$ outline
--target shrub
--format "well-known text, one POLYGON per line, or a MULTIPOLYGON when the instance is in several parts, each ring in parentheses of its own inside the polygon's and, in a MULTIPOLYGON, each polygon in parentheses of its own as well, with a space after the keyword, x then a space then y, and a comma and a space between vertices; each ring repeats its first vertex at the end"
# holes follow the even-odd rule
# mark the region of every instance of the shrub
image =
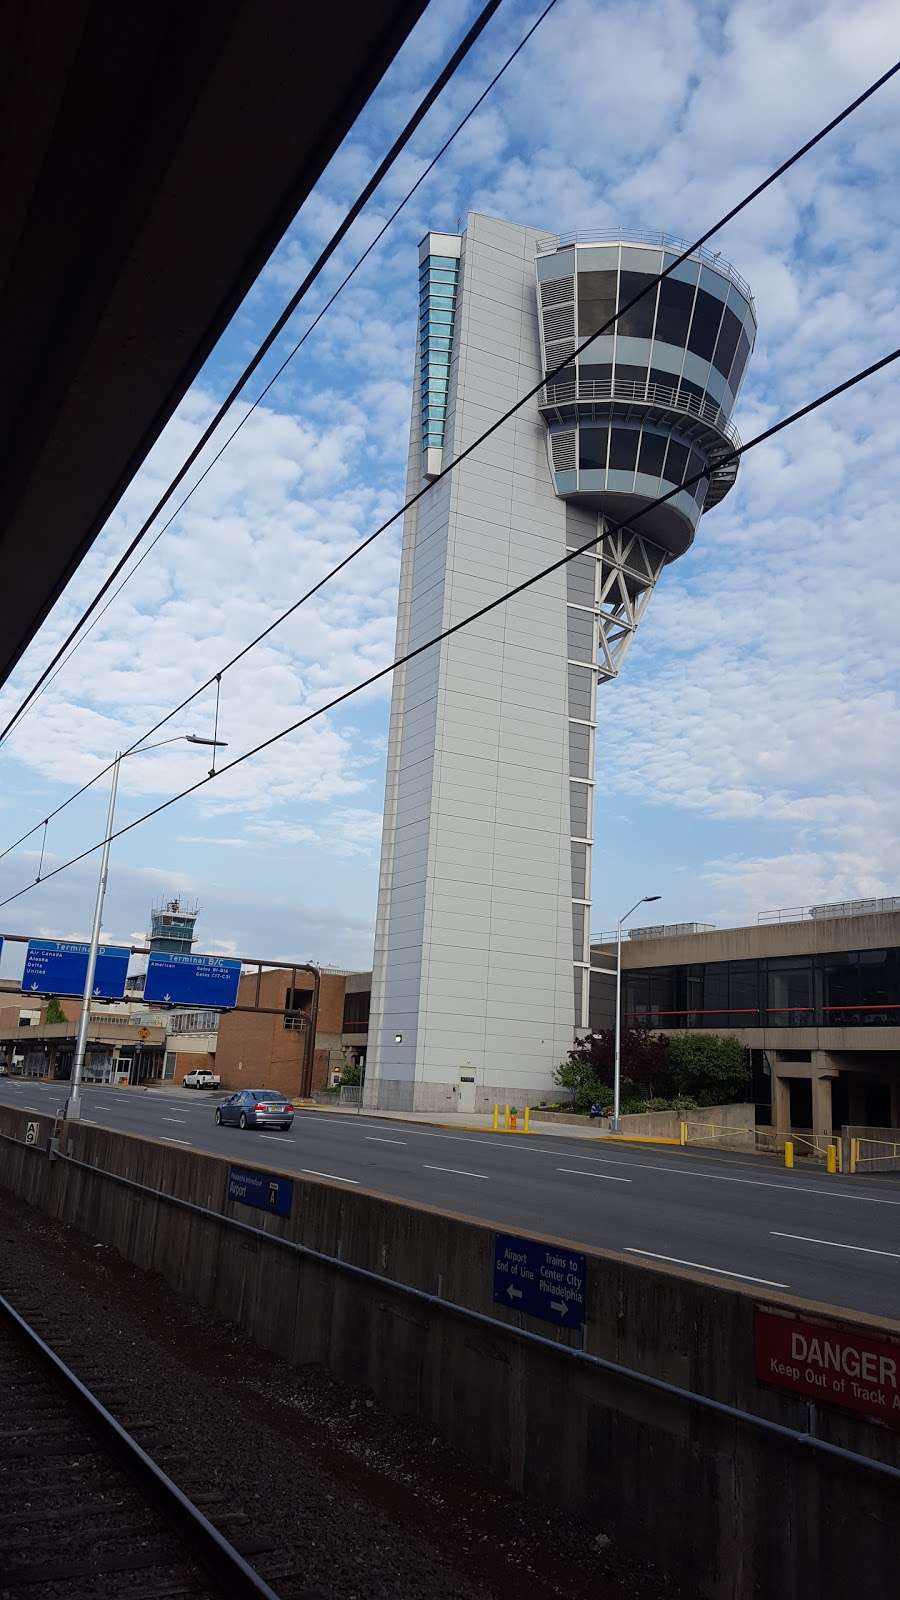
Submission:
POLYGON ((561 1063, 554 1073, 554 1079, 559 1087, 571 1089, 573 1096, 572 1107, 576 1112, 587 1113, 594 1102, 611 1104, 613 1089, 599 1080, 592 1062, 584 1059, 573 1060, 578 1051, 572 1051, 568 1061, 561 1063))
POLYGON ((749 1076, 749 1052, 734 1036, 685 1031, 672 1036, 669 1042, 669 1056, 673 1089, 676 1094, 691 1097, 696 1105, 726 1104, 747 1097, 749 1076))
MULTIPOLYGON (((656 1034, 645 1028, 627 1028, 622 1031, 620 1045, 621 1078, 651 1096, 668 1088, 668 1059, 669 1039, 663 1034, 656 1034)), ((615 1056, 615 1033, 611 1028, 588 1034, 576 1041, 568 1062, 582 1069, 598 1085, 612 1084, 615 1056)))

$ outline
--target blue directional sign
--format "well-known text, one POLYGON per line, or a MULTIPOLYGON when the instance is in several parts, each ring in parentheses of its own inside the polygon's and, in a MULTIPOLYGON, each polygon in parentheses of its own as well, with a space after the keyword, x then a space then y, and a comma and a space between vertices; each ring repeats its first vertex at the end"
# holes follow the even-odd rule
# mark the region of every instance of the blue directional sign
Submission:
MULTIPOLYGON (((28 944, 21 986, 23 992, 46 995, 83 996, 88 963, 89 947, 87 943, 71 943, 58 941, 32 940, 28 944)), ((100 946, 96 961, 93 996, 105 999, 121 999, 124 995, 130 953, 128 948, 100 946)))
POLYGON ((293 1180, 281 1176, 235 1166, 231 1166, 229 1170, 228 1199, 281 1216, 290 1216, 293 1194, 293 1180))
POLYGON ((144 989, 144 1000, 183 1005, 195 1005, 201 1008, 226 1009, 235 1006, 242 963, 237 959, 152 952, 149 957, 144 989))
POLYGON ((551 1322, 558 1326, 577 1329, 582 1327, 585 1313, 586 1279, 586 1260, 584 1255, 566 1248, 515 1236, 497 1233, 495 1237, 493 1296, 495 1302, 551 1322))

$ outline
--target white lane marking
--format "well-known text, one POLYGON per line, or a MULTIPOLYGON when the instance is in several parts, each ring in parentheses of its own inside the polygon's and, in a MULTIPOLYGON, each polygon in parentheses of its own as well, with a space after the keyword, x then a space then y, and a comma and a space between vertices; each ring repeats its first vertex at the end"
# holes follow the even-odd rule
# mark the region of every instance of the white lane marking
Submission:
POLYGON ((475 1173, 458 1169, 452 1169, 441 1166, 432 1165, 427 1163, 423 1165, 426 1170, 431 1170, 474 1178, 489 1181, 489 1175, 475 1173))
MULTIPOLYGON (((519 1143, 512 1137, 504 1139, 503 1150, 515 1149, 555 1156, 566 1154, 568 1159, 577 1159, 705 1178, 709 1180, 772 1188, 786 1192, 809 1193, 833 1200, 900 1206, 900 1200, 845 1191, 823 1177, 821 1187, 805 1186, 786 1182, 739 1178, 680 1165, 681 1158, 676 1156, 667 1164, 642 1162, 621 1157, 606 1158, 584 1154, 574 1150, 569 1154, 564 1149, 536 1145, 523 1135, 519 1143)), ((477 1144, 483 1150, 494 1137, 489 1130, 471 1135, 445 1133, 417 1128, 403 1128, 406 1135, 477 1144)), ((331 1125, 349 1124, 354 1132, 373 1124, 366 1122, 358 1122, 349 1116, 339 1117, 310 1112, 300 1114, 331 1125)), ((746 1167, 749 1163, 741 1162, 734 1164, 746 1167)))
POLYGON ((373 1136, 367 1135, 366 1138, 368 1142, 381 1142, 398 1145, 406 1146, 406 1141, 379 1136, 373 1136))
POLYGON ((177 1123, 183 1125, 186 1119, 182 1118, 168 1117, 163 1117, 161 1120, 171 1123, 177 1123))
POLYGON ((900 1260, 900 1252, 895 1252, 834 1241, 815 1238, 770 1230, 773 1236, 797 1241, 814 1243, 831 1247, 888 1257, 900 1260))
POLYGON ((623 1183, 630 1183, 634 1181, 629 1178, 621 1178, 606 1174, 601 1174, 579 1169, 555 1168, 559 1172, 568 1173, 581 1176, 587 1176, 605 1181, 613 1181, 623 1183))
POLYGON ((782 1289, 788 1289, 789 1285, 779 1282, 732 1271, 708 1264, 704 1264, 673 1257, 656 1252, 625 1246, 626 1252, 692 1268, 698 1270, 708 1271, 720 1275, 782 1289))
POLYGON ((317 1169, 301 1169, 302 1173, 309 1175, 320 1176, 336 1181, 349 1184, 358 1185, 360 1181, 342 1176, 316 1170, 317 1169))
POLYGON ((190 1141, 172 1136, 161 1135, 160 1137, 166 1142, 175 1142, 186 1146, 190 1144, 190 1141))
MULTIPOLYGON (((683 1176, 695 1176, 711 1181, 770 1188, 783 1192, 800 1192, 834 1200, 843 1200, 894 1206, 900 1206, 900 1199, 896 1200, 873 1196, 848 1193, 831 1188, 806 1186, 758 1179, 747 1179, 728 1176, 680 1166, 629 1160, 621 1158, 604 1158, 573 1153, 570 1159, 580 1159, 610 1165, 621 1165, 683 1176)), ((545 1151, 558 1156, 560 1151, 545 1151)))
POLYGON ((261 1138, 268 1140, 273 1140, 279 1142, 288 1142, 293 1143, 293 1140, 285 1135, 271 1134, 262 1133, 261 1138))

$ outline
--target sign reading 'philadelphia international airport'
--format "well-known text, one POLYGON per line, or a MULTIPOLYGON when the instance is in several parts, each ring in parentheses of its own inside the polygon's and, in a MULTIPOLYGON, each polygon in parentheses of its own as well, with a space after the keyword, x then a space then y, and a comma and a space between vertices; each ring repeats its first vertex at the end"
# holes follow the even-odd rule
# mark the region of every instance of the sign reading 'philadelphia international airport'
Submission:
POLYGON ((282 1176, 231 1165, 229 1172, 228 1199, 282 1216, 290 1216, 293 1194, 293 1180, 282 1176))
MULTIPOLYGON (((28 944, 21 986, 24 993, 48 995, 83 996, 88 963, 89 947, 87 943, 33 940, 28 944)), ((121 999, 124 995, 130 951, 126 948, 101 946, 97 956, 92 993, 98 999, 121 999)))
POLYGON ((201 1008, 226 1009, 235 1006, 242 963, 238 959, 156 952, 152 952, 149 957, 144 989, 144 1001, 168 1004, 195 1005, 201 1008))

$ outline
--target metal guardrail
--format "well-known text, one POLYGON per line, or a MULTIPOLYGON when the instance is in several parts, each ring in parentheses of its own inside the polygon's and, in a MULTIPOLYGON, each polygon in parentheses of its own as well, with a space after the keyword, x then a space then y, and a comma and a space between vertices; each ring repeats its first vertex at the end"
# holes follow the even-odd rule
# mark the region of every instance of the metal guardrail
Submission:
POLYGON ((808 917, 814 920, 873 914, 886 914, 900 911, 900 896, 891 896, 785 908, 764 911, 757 913, 757 924, 766 924, 804 920, 808 917))
POLYGON ((537 240, 537 255, 554 253, 557 249, 576 244, 597 245, 614 245, 620 243, 640 244, 668 250, 680 255, 689 250, 691 255, 701 260, 734 284, 746 298, 755 312, 755 300, 750 286, 737 270, 717 252, 711 251, 704 245, 690 251, 691 242, 663 231, 601 227, 594 229, 578 229, 564 234, 543 236, 537 240))
MULTIPOLYGON (((85 1171, 96 1172, 115 1184, 212 1220, 225 1227, 335 1269, 336 1271, 396 1292, 420 1304, 429 1305, 496 1333, 499 1329, 520 1342, 545 1349, 586 1369, 605 1373, 781 1439, 815 1455, 822 1455, 900 1483, 900 1469, 758 1415, 610 1360, 557 1341, 415 1287, 308 1246, 265 1231, 205 1207, 97 1167, 56 1150, 54 1158, 85 1171)), ((24 1141, 0 1132, 0 1139, 26 1148, 24 1141)), ((36 1153, 48 1154, 46 1148, 32 1146, 36 1153)))
POLYGON ((735 448, 740 448, 741 442, 739 432, 719 405, 709 400, 703 400, 678 388, 652 383, 643 384, 630 380, 590 380, 580 379, 575 383, 550 381, 545 386, 543 403, 549 406, 574 403, 578 401, 595 402, 616 402, 645 404, 688 414, 716 429, 735 448))
POLYGON ((860 1135, 852 1138, 853 1149, 851 1167, 855 1172, 865 1171, 900 1171, 900 1140, 882 1140, 860 1135))

